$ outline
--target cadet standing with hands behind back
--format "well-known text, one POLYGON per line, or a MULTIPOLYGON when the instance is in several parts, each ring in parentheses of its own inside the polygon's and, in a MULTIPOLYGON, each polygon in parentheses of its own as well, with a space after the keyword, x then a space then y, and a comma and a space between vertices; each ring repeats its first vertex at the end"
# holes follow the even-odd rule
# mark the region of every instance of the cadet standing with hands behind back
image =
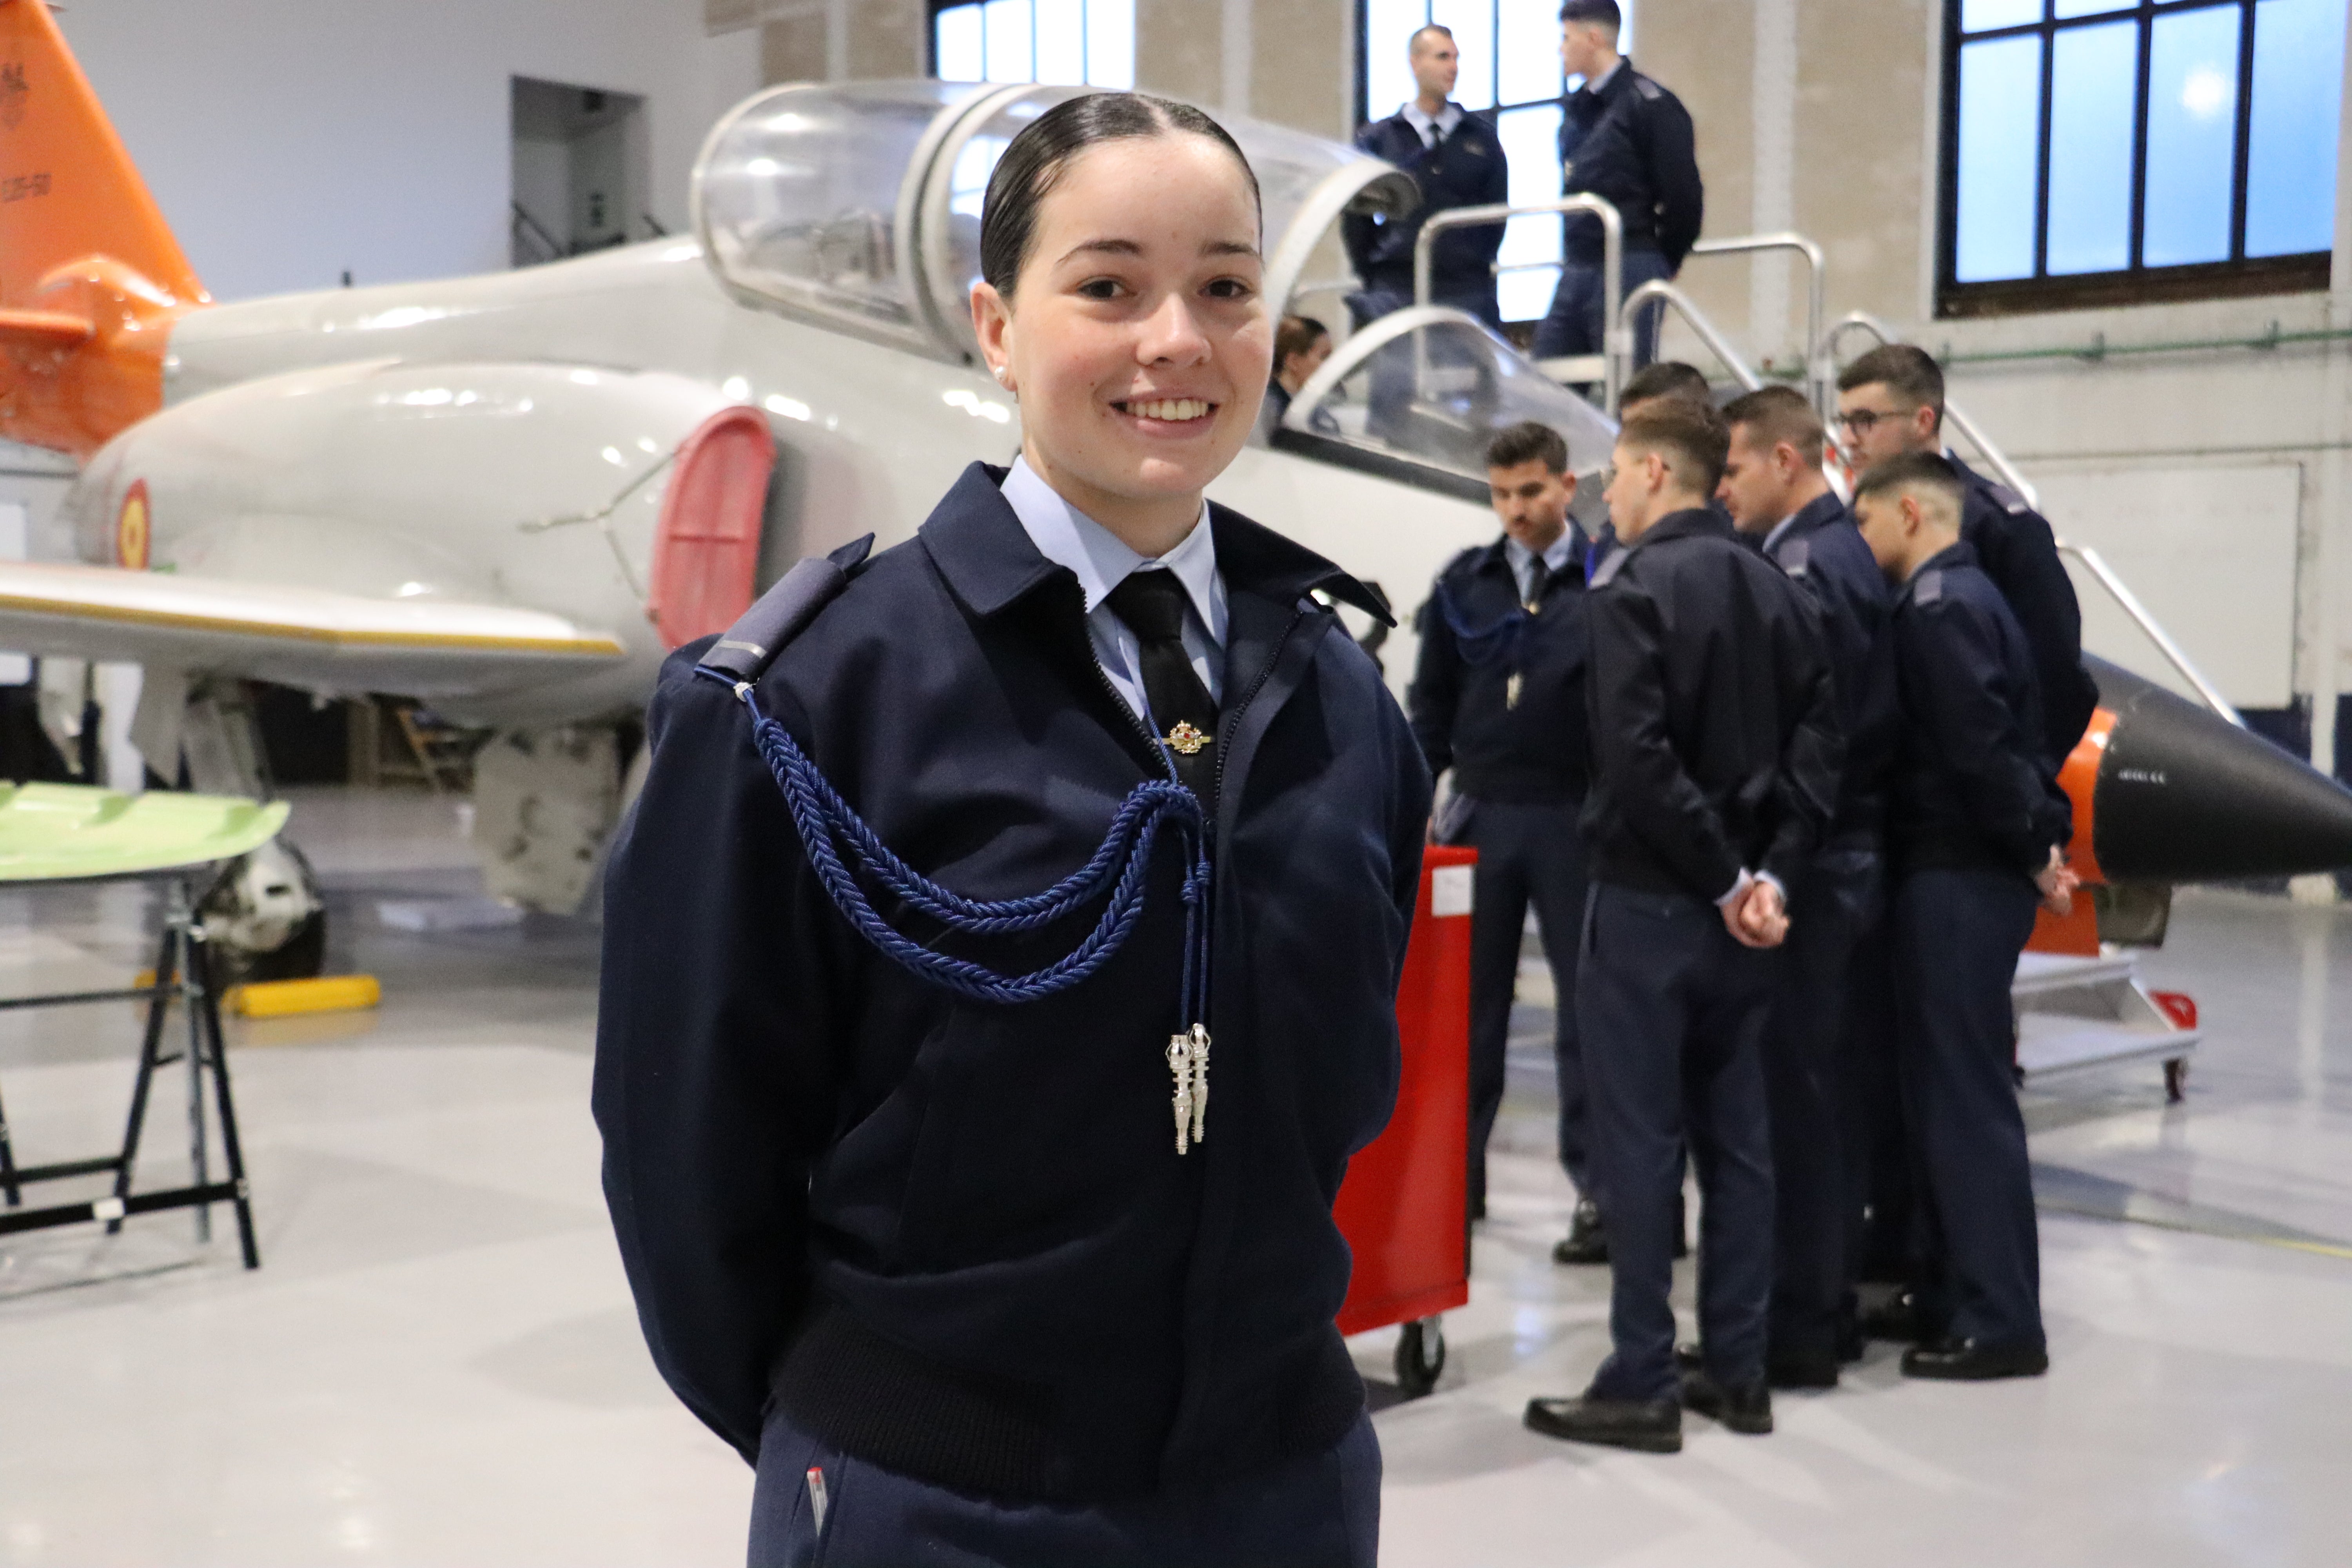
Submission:
POLYGON ((1727 450, 1725 426, 1712 408, 1669 398, 1630 417, 1620 430, 1607 500, 1624 549, 1596 573, 1587 605, 1593 776, 1583 817, 1593 879, 1580 943, 1578 1026, 1591 1098, 1593 1154, 1612 1268, 1611 1352, 1582 1397, 1530 1401, 1526 1424, 1551 1436, 1662 1452, 1679 1450, 1685 1404, 1745 1434, 1772 1429, 1764 1360, 1772 1268, 1772 1163, 1759 1056, 1772 980, 1769 949, 1786 937, 1785 889, 1801 872, 1832 811, 1843 756, 1832 679, 1811 615, 1782 572, 1735 541, 1729 521, 1709 508, 1727 450), (1677 1376, 1669 1289, 1685 1139, 1701 1181, 1700 1319, 1706 1364, 1685 1381, 1677 1376))

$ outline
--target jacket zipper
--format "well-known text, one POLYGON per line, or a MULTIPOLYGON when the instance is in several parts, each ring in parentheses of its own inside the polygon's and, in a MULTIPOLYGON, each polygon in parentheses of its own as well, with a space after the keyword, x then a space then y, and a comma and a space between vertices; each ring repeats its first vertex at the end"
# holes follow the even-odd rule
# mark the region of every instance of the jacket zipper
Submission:
POLYGON ((1289 637, 1306 616, 1306 610, 1294 608, 1293 616, 1274 645, 1268 658, 1257 673, 1239 704, 1231 709, 1220 729, 1225 731, 1220 740, 1213 776, 1213 791, 1219 802, 1219 816, 1222 819, 1226 761, 1231 752, 1230 740, 1239 728, 1241 717, 1269 679, 1289 637))

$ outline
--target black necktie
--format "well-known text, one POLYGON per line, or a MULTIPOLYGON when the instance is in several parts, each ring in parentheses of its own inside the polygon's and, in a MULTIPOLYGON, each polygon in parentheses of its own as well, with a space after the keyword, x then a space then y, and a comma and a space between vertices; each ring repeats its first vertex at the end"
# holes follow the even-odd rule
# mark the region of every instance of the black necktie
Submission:
POLYGON ((1530 614, 1538 611, 1548 587, 1550 573, 1546 560, 1540 556, 1531 557, 1525 604, 1530 614))
POLYGON ((1194 670, 1181 637, 1188 595, 1173 572, 1164 569, 1133 571, 1108 594, 1107 603, 1139 638, 1144 689, 1152 721, 1174 757, 1180 779, 1198 795, 1210 812, 1214 812, 1216 703, 1194 670))

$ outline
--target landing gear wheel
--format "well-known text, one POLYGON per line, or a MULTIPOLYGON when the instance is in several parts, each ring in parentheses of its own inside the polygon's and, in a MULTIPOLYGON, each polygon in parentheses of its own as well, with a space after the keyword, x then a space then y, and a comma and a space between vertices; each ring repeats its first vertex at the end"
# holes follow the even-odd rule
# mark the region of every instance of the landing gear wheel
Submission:
POLYGON ((2190 1064, 2186 1057, 2167 1059, 2163 1065, 2167 1103, 2180 1104, 2185 1099, 2185 1088, 2190 1064))
POLYGON ((1408 1397, 1419 1398, 1433 1391, 1446 1362, 1446 1348, 1440 1318, 1433 1316, 1406 1322, 1402 1328, 1393 1361, 1398 1387, 1408 1397))

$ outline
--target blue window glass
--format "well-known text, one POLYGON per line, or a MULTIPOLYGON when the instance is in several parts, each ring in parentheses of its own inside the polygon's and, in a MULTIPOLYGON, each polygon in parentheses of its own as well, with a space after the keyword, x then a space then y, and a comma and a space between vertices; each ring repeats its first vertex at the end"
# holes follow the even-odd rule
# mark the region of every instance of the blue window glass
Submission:
MULTIPOLYGON (((1528 216, 1510 220, 1498 257, 1497 289, 1502 317, 1507 321, 1534 320, 1545 315, 1558 280, 1561 239, 1559 220, 1549 216, 1528 216)), ((1560 184, 1556 152, 1561 111, 1556 101, 1504 112, 1497 119, 1497 131, 1509 167, 1509 199, 1513 205, 1528 205, 1558 197, 1560 184)))
POLYGON ((1034 62, 1033 43, 1034 10, 1032 0, 987 0, 982 7, 985 61, 990 81, 1016 82, 1034 79, 1034 62))
POLYGON ((1556 5, 1506 4, 1498 9, 1496 33, 1496 101, 1505 104, 1526 103, 1559 97, 1563 85, 1559 56, 1560 28, 1556 17, 1556 5))
POLYGON ((2060 31, 2053 47, 2047 251, 2047 270, 2053 275, 2119 270, 2129 266, 2137 23, 2124 21, 2060 31))
POLYGON ((1087 83, 1116 90, 1132 90, 1135 85, 1134 0, 1086 0, 1087 83))
POLYGON ((2247 257, 2269 257, 2330 250, 2333 245, 2338 136, 2347 17, 2345 0, 2264 0, 2256 8, 2245 247, 2247 257))
POLYGON ((2034 273, 2038 162, 2038 106, 2042 43, 2039 36, 2028 35, 1967 45, 1960 50, 1956 280, 1969 282, 2026 278, 2034 273))
POLYGON ((1432 0, 1430 20, 1452 29, 1459 58, 1459 72, 1453 98, 1467 110, 1489 109, 1496 105, 1496 0, 1432 0))
POLYGON ((2036 23, 2043 19, 2043 0, 1962 0, 1960 24, 1963 31, 1971 32, 2036 23))
POLYGON ((2152 267, 2221 261, 2230 257, 2236 133, 2239 5, 2230 5, 2197 10, 2159 14, 2152 25, 2148 87, 2145 231, 2141 263, 2152 267))
POLYGON ((1132 89, 1134 0, 971 0, 940 9, 933 16, 933 51, 936 75, 943 80, 1043 83, 1132 89))
POLYGON ((2136 9, 2134 0, 2056 0, 2053 16, 2061 20, 2110 14, 2128 14, 2136 9))
POLYGON ((950 81, 982 81, 986 79, 981 5, 970 3, 940 11, 934 20, 935 73, 940 79, 950 81))
POLYGON ((1364 37, 1361 53, 1367 80, 1366 101, 1368 117, 1376 120, 1391 115, 1417 94, 1409 62, 1410 36, 1430 19, 1427 0, 1366 0, 1364 37))
POLYGON ((1034 79, 1043 84, 1086 85, 1085 0, 1034 0, 1034 27, 1035 68, 1034 79))

